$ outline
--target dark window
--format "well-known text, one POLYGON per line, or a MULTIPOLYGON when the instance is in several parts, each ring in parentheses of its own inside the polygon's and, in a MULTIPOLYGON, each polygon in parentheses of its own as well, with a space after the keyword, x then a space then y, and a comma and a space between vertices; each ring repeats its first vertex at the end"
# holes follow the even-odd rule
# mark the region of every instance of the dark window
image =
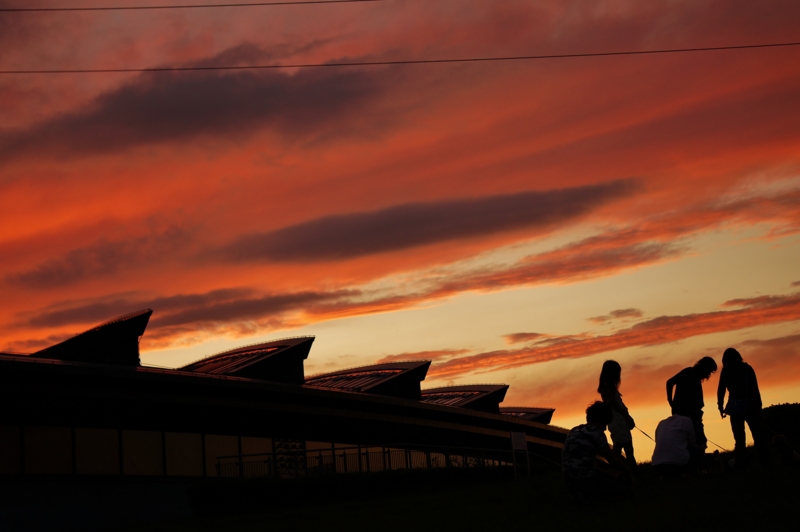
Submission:
POLYGON ((119 431, 114 429, 76 428, 75 434, 77 474, 91 474, 112 475, 120 473, 119 446, 119 431))

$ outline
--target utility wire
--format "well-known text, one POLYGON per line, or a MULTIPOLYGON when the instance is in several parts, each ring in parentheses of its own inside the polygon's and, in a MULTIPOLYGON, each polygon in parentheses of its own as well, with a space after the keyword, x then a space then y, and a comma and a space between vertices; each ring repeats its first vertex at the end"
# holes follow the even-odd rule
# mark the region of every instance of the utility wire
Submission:
POLYGON ((288 1, 235 3, 229 4, 207 4, 128 6, 84 7, 57 7, 35 8, 0 8, 0 12, 72 12, 95 11, 128 11, 151 10, 186 9, 209 8, 244 7, 258 7, 304 5, 334 4, 353 3, 368 3, 383 2, 388 0, 286 0, 288 1))
POLYGON ((771 48, 800 46, 800 42, 777 43, 727 46, 630 51, 516 56, 427 59, 412 60, 362 61, 344 62, 247 65, 197 66, 175 67, 125 68, 91 69, 58 69, 36 70, 0 70, 0 74, 67 74, 112 73, 169 72, 255 70, 296 68, 337 67, 351 67, 461 63, 532 60, 603 57, 681 53, 771 48))

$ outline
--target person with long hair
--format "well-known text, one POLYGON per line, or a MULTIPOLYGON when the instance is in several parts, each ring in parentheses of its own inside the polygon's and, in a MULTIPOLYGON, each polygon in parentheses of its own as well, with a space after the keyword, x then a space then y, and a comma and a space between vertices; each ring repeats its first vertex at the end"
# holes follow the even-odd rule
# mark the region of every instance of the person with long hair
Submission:
POLYGON ((636 472, 636 461, 634 455, 631 430, 635 427, 635 422, 622 400, 622 395, 619 391, 621 380, 621 367, 619 363, 613 360, 608 360, 603 363, 599 380, 598 391, 604 404, 608 405, 613 413, 613 418, 608 426, 613 446, 613 451, 620 457, 624 451, 626 461, 630 470, 636 472))
POLYGON ((744 361, 740 353, 735 348, 729 348, 724 351, 722 359, 723 366, 720 376, 717 394, 718 400, 718 407, 722 418, 729 417, 735 442, 734 453, 734 469, 743 469, 749 461, 746 448, 745 421, 750 429, 762 467, 769 467, 770 463, 769 444, 766 439, 762 414, 762 403, 755 372, 751 366, 744 361), (723 406, 726 392, 728 392, 728 404, 723 406))

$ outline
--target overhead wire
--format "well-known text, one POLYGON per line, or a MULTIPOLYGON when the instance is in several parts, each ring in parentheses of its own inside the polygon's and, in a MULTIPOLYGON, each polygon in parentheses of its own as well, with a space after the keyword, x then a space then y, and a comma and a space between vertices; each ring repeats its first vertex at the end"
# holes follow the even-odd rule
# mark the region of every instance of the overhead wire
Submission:
POLYGON ((0 13, 25 12, 36 12, 40 13, 49 12, 79 12, 102 11, 133 11, 156 10, 188 9, 219 8, 263 7, 278 6, 307 5, 362 3, 369 3, 384 2, 389 0, 287 0, 285 1, 225 3, 208 4, 164 5, 126 6, 69 7, 51 7, 33 8, 29 7, 15 8, 0 8, 0 13))
POLYGON ((478 57, 371 61, 354 61, 319 63, 298 63, 251 65, 225 65, 170 67, 79 69, 5 70, 0 70, 0 74, 10 75, 15 74, 75 74, 120 73, 169 72, 261 70, 270 69, 348 67, 388 66, 393 65, 412 65, 466 63, 582 58, 645 55, 757 49, 800 46, 800 42, 784 42, 758 44, 668 49, 636 50, 609 52, 593 52, 558 54, 478 57))

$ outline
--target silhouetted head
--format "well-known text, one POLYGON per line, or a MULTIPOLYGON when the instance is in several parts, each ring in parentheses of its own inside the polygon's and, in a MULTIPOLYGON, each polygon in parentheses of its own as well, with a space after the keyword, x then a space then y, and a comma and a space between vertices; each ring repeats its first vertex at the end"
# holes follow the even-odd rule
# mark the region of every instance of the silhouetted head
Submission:
POLYGON ((601 401, 596 401, 587 408, 586 413, 586 419, 587 423, 591 423, 599 425, 606 426, 610 423, 613 417, 613 413, 610 407, 601 401))
POLYGON ((717 365, 713 358, 709 357, 703 357, 693 366, 697 370, 701 377, 701 380, 705 380, 709 378, 711 374, 717 370, 717 365))
POLYGON ((603 363, 599 380, 598 393, 602 393, 601 390, 606 387, 609 387, 614 389, 618 388, 621 380, 621 367, 619 363, 613 360, 608 360, 603 363))
POLYGON ((727 348, 723 354, 722 360, 723 366, 731 366, 743 363, 742 355, 734 348, 727 348))

